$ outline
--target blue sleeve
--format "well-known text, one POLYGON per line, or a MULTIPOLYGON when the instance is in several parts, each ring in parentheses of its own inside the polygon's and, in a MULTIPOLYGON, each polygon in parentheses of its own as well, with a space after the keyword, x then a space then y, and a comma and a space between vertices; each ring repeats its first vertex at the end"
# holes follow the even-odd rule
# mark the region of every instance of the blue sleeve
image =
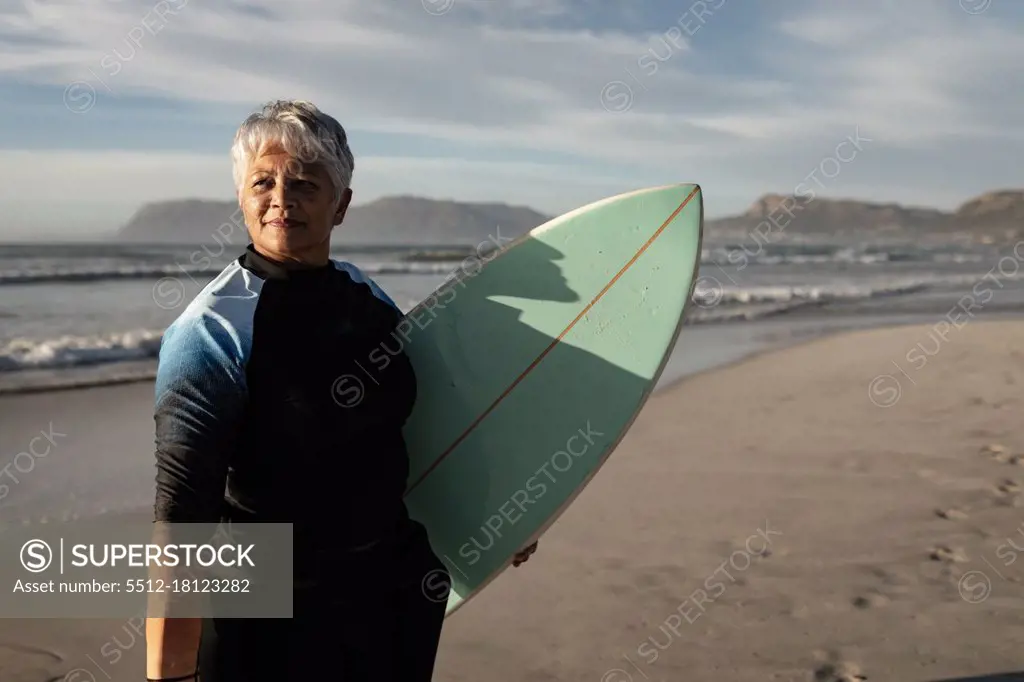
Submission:
POLYGON ((179 319, 167 329, 161 342, 155 395, 156 476, 155 520, 159 522, 214 523, 218 521, 223 500, 230 455, 238 438, 246 402, 245 362, 245 341, 236 329, 224 318, 207 309, 179 319))
POLYGON ((374 295, 379 299, 387 303, 403 316, 403 312, 390 296, 372 279, 368 276, 360 269, 351 263, 340 261, 334 261, 336 267, 348 273, 354 282, 367 284, 374 295))

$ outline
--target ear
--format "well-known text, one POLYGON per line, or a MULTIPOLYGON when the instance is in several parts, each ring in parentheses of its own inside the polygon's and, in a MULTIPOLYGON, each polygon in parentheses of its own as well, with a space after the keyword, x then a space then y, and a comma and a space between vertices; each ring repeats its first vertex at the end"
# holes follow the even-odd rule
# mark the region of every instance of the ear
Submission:
POLYGON ((333 225, 336 226, 342 223, 352 199, 353 194, 351 188, 347 188, 342 191, 338 206, 334 215, 333 225))

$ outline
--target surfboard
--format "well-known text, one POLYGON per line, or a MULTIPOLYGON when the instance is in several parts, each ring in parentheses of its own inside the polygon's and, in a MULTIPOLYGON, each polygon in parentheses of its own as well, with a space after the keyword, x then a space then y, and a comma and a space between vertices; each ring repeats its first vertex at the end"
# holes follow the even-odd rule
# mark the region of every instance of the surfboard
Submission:
POLYGON ((411 456, 406 500, 411 516, 425 525, 433 548, 450 573, 450 585, 439 576, 423 576, 424 593, 446 602, 449 616, 503 572, 516 552, 540 537, 588 484, 618 444, 652 392, 678 336, 693 293, 701 251, 703 220, 702 192, 697 184, 680 184, 640 190, 598 201, 553 219, 505 245, 499 228, 486 243, 502 248, 481 247, 425 300, 408 312, 398 335, 416 371, 419 389, 416 404, 404 430, 411 456))

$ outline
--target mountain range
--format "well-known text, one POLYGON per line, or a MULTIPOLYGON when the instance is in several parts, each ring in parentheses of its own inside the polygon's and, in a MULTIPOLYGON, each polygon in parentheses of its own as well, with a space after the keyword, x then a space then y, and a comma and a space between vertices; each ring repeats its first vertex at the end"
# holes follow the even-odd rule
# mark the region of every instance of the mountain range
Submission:
MULTIPOLYGON (((1024 190, 998 190, 972 198, 953 211, 851 200, 770 194, 760 197, 744 214, 705 221, 705 234, 709 237, 740 237, 752 231, 812 237, 849 236, 862 233, 865 238, 937 238, 1002 243, 1024 238, 1024 190)), ((502 237, 515 237, 552 218, 530 208, 499 203, 469 203, 409 196, 390 196, 350 208, 334 242, 341 245, 375 245, 472 246, 488 240, 500 229, 502 237)), ((121 242, 178 243, 202 243, 233 230, 238 238, 242 225, 236 202, 230 201, 183 199, 143 204, 114 237, 121 242)))

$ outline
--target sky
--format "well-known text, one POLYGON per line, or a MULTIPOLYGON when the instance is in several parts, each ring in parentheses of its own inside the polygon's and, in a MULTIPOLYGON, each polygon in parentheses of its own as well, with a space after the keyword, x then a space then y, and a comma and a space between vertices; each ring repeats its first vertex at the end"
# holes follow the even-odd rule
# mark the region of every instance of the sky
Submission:
POLYGON ((309 99, 345 125, 356 160, 353 188, 356 204, 395 194, 528 205, 552 216, 605 197, 649 186, 691 181, 701 184, 708 218, 743 212, 764 192, 791 193, 802 183, 814 182, 817 195, 953 209, 971 196, 994 189, 1024 187, 1024 70, 1024 1, 982 0, 448 0, 0 0, 0 240, 55 234, 81 237, 117 228, 145 201, 192 197, 233 198, 229 150, 236 128, 247 115, 272 99, 309 99))

